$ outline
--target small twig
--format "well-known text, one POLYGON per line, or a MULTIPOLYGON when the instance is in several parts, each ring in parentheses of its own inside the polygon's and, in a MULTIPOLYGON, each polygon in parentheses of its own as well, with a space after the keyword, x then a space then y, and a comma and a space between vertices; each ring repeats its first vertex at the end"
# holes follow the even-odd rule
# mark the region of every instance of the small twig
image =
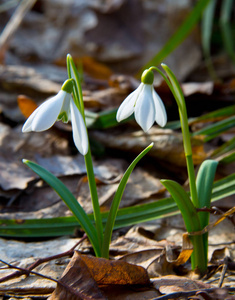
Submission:
POLYGON ((221 274, 220 279, 218 283, 218 287, 221 288, 224 280, 225 276, 228 266, 228 257, 226 256, 224 260, 224 262, 221 274))
POLYGON ((39 265, 45 262, 53 260, 67 256, 72 256, 74 251, 76 247, 84 241, 87 237, 87 236, 85 233, 84 235, 72 248, 67 251, 53 256, 42 258, 40 258, 30 266, 27 269, 30 271, 37 267, 39 265))
POLYGON ((209 212, 209 213, 222 215, 224 212, 220 209, 214 206, 209 208, 208 207, 196 208, 197 212, 209 212))
MULTIPOLYGON (((176 292, 161 296, 158 297, 151 300, 164 300, 175 299, 183 297, 188 297, 196 295, 199 292, 203 292, 210 293, 215 291, 219 289, 217 288, 210 288, 206 289, 202 289, 189 291, 184 291, 176 292)), ((235 287, 229 287, 227 288, 224 289, 231 292, 235 291, 235 287)))
POLYGON ((70 286, 63 282, 59 280, 57 280, 51 277, 44 275, 34 271, 30 271, 26 268, 23 268, 12 265, 0 259, 0 263, 1 262, 6 265, 10 268, 15 269, 17 269, 19 273, 29 275, 29 274, 41 277, 43 278, 54 282, 61 286, 71 293, 73 295, 75 295, 81 297, 82 295, 82 299, 87 300, 91 299, 87 297, 78 291, 73 289, 74 288, 70 286))
MULTIPOLYGON (((39 265, 45 262, 60 258, 67 256, 72 256, 75 249, 75 248, 87 238, 87 236, 85 233, 84 235, 72 248, 65 252, 52 256, 39 259, 27 268, 25 269, 19 268, 15 266, 14 268, 18 270, 15 272, 4 277, 0 278, 0 283, 7 281, 20 276, 23 275, 29 276, 30 272, 32 275, 32 270, 39 265), (25 271, 22 271, 23 270, 25 271)), ((8 264, 4 262, 2 262, 5 264, 8 264)))

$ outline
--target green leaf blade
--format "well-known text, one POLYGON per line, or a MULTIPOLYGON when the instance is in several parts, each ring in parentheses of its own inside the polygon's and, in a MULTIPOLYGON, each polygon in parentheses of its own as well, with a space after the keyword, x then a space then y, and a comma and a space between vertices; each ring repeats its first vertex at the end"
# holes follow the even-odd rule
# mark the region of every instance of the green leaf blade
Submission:
POLYGON ((104 234, 103 248, 102 251, 103 257, 108 257, 109 253, 109 246, 111 239, 113 229, 118 209, 122 196, 128 180, 134 168, 141 158, 147 154, 153 146, 153 142, 139 154, 127 169, 120 182, 117 190, 114 197, 110 210, 107 221, 104 234))
POLYGON ((60 197, 66 204, 75 216, 83 229, 84 229, 93 246, 95 251, 99 253, 100 251, 99 247, 99 243, 96 230, 85 211, 84 210, 73 195, 63 183, 56 177, 48 171, 43 168, 37 164, 28 160, 24 160, 23 162, 41 178, 49 185, 53 188, 60 197))

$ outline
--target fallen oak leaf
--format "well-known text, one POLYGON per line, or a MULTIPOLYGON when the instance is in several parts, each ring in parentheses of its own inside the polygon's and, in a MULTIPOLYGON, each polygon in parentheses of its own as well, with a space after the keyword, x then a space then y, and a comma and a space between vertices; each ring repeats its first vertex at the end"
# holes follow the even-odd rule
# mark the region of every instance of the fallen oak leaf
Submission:
POLYGON ((58 280, 57 287, 48 299, 49 300, 85 300, 90 299, 105 300, 106 298, 102 293, 84 261, 82 260, 80 255, 78 251, 75 251, 73 256, 68 265, 63 273, 61 278, 58 280), (68 286, 69 288, 65 287, 68 286))
POLYGON ((48 300, 60 300, 99 299, 106 299, 99 288, 99 286, 118 285, 135 285, 148 286, 151 284, 146 270, 142 267, 134 265, 121 261, 113 261, 106 259, 81 254, 75 250, 74 255, 65 270, 61 278, 58 282, 57 287, 48 300), (69 289, 64 287, 69 286, 69 289), (80 295, 83 295, 82 299, 80 295))
POLYGON ((147 272, 143 267, 128 263, 124 261, 117 260, 110 260, 102 258, 97 258, 92 256, 86 255, 80 255, 81 259, 85 262, 89 269, 93 277, 99 286, 102 285, 143 285, 145 286, 150 284, 149 276, 148 276, 147 272))

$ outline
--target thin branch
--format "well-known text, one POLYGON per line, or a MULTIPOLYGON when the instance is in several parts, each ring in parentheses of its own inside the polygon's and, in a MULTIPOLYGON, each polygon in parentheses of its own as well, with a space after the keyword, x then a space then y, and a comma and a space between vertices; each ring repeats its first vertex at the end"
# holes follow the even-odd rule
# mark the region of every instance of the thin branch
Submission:
POLYGON ((78 291, 73 289, 72 287, 59 280, 57 280, 53 278, 39 273, 34 271, 30 271, 26 268, 23 268, 15 266, 4 261, 0 259, 0 263, 1 262, 6 265, 10 268, 15 269, 17 269, 19 273, 29 275, 29 274, 41 277, 42 278, 52 281, 63 287, 64 289, 73 295, 75 295, 81 297, 85 300, 91 300, 89 299, 91 298, 87 297, 78 291))
MULTIPOLYGON (((75 248, 87 238, 87 236, 85 233, 84 235, 72 248, 67 251, 53 256, 42 258, 39 259, 27 268, 25 269, 14 266, 14 269, 18 269, 15 272, 4 277, 0 278, 0 283, 7 281, 20 276, 23 275, 29 276, 29 274, 32 274, 32 270, 39 265, 45 262, 60 258, 68 256, 72 256, 75 249, 75 248)), ((8 264, 2 261, 4 264, 8 265, 8 264)))
POLYGON ((218 287, 220 288, 222 287, 225 276, 228 266, 228 259, 230 259, 226 256, 224 260, 224 262, 221 274, 220 279, 218 283, 218 287))

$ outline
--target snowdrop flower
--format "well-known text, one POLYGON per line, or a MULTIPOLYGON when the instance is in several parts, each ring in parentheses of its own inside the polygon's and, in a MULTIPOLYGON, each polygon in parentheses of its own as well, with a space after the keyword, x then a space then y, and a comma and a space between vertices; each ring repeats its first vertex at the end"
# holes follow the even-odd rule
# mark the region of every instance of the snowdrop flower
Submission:
POLYGON ((138 88, 134 91, 123 101, 118 110, 116 118, 118 122, 119 122, 127 118, 133 113, 137 122, 146 133, 150 128, 151 128, 155 121, 162 127, 164 127, 167 121, 167 117, 165 108, 163 103, 159 96, 155 91, 153 87, 154 73, 150 70, 145 70, 142 75, 141 79, 141 83, 138 88))
POLYGON ((22 132, 28 132, 32 131, 39 132, 44 131, 52 127, 57 120, 61 120, 66 123, 71 120, 73 136, 74 143, 81 154, 83 155, 87 154, 88 150, 88 140, 86 127, 82 116, 79 110, 75 104, 71 95, 73 87, 73 79, 66 80, 58 94, 51 98, 46 101, 37 108, 30 116, 26 121, 22 128, 22 132))

